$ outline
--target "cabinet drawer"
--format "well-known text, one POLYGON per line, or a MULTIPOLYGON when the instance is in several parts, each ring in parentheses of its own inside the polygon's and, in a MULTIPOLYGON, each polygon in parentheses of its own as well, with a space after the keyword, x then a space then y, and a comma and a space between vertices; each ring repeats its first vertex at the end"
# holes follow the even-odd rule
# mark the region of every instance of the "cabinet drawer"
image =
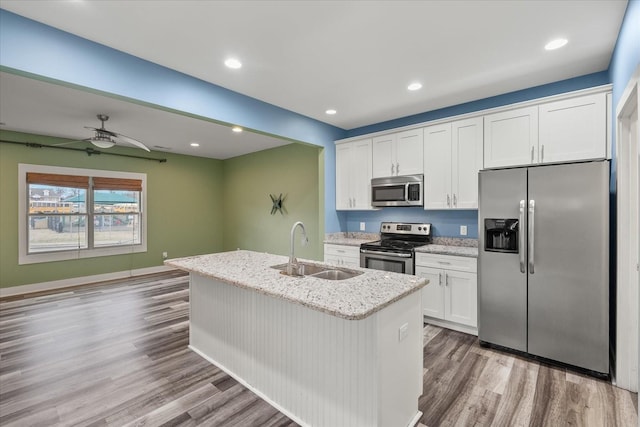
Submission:
POLYGON ((477 260, 473 258, 447 255, 416 253, 416 266, 446 269, 473 273, 477 272, 477 260))
POLYGON ((325 256, 329 255, 342 257, 346 257, 359 258, 360 255, 359 250, 359 246, 333 245, 335 244, 325 244, 324 248, 325 256))

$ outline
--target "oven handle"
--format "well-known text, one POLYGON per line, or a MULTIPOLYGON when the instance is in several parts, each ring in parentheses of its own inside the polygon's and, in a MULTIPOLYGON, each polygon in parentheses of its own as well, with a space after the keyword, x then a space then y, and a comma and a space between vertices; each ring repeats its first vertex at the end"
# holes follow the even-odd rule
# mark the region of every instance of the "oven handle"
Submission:
POLYGON ((413 254, 402 254, 390 252, 379 251, 375 251, 364 249, 360 249, 360 252, 366 254, 371 254, 388 256, 392 257, 405 258, 411 258, 413 254))

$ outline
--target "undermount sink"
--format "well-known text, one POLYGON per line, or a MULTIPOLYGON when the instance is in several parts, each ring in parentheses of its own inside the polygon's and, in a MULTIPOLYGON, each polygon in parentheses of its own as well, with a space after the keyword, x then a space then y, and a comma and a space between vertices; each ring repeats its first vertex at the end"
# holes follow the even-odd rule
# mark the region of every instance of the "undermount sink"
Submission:
MULTIPOLYGON (((298 274, 294 275, 299 277, 306 276, 319 278, 327 280, 345 280, 362 274, 364 273, 360 271, 347 269, 328 266, 324 266, 302 262, 298 262, 299 267, 298 274)), ((281 274, 288 275, 286 269, 289 264, 285 263, 272 266, 270 267, 275 269, 280 270, 281 274)))

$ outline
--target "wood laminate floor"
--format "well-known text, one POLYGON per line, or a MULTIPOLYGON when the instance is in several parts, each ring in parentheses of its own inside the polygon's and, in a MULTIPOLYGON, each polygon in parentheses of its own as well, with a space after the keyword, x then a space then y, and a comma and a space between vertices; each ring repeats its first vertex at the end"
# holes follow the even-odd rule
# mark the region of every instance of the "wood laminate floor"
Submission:
MULTIPOLYGON (((240 426, 292 426, 296 424, 224 373, 188 349, 188 276, 177 271, 69 289, 63 292, 2 299, 0 303, 0 426, 143 426, 181 425, 240 426)), ((476 337, 428 325, 424 330, 424 393, 419 401, 423 426, 637 426, 637 394, 626 392, 605 382, 479 346, 476 337)))

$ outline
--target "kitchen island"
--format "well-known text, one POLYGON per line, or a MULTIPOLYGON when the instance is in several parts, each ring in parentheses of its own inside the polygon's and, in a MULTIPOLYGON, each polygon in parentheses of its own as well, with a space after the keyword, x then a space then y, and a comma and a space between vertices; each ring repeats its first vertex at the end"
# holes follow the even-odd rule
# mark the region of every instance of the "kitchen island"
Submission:
POLYGON ((287 263, 287 257, 248 251, 234 251, 169 260, 165 264, 190 272, 190 348, 226 372, 301 425, 318 426, 413 426, 419 421, 418 399, 422 392, 422 330, 421 289, 428 281, 420 277, 358 268, 363 274, 344 280, 328 280, 311 276, 295 277, 285 275, 270 266, 287 263))

